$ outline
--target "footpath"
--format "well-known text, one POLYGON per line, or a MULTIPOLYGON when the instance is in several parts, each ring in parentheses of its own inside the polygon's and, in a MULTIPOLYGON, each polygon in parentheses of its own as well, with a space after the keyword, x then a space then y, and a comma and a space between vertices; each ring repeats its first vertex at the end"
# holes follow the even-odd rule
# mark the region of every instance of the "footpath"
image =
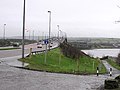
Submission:
POLYGON ((106 60, 102 60, 102 62, 106 68, 108 73, 107 75, 111 75, 109 74, 110 72, 110 68, 112 68, 112 77, 110 78, 114 78, 119 75, 120 75, 120 70, 118 70, 109 64, 106 60))
MULTIPOLYGON (((4 58, 0 58, 0 62, 10 66, 19 67, 24 67, 28 65, 27 63, 23 63, 17 60, 21 58, 21 55, 18 56, 8 57, 4 58)), ((27 55, 28 54, 24 55, 27 56, 27 55)))

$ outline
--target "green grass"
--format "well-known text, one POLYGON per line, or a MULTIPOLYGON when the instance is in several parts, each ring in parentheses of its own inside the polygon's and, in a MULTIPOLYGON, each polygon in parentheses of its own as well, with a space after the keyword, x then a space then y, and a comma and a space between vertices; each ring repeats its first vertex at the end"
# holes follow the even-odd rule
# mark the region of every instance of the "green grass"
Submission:
POLYGON ((10 50, 19 49, 21 48, 16 47, 18 48, 13 48, 15 47, 11 48, 0 48, 0 50, 10 50))
MULTIPOLYGON (((99 66, 100 65, 100 61, 99 60, 90 58, 85 56, 79 58, 81 59, 78 60, 72 59, 64 56, 64 55, 60 53, 60 49, 58 47, 57 49, 51 50, 51 51, 47 53, 47 56, 46 65, 44 59, 45 55, 44 53, 35 55, 33 55, 30 57, 28 57, 24 59, 20 59, 20 60, 25 62, 30 64, 26 67, 26 68, 38 70, 53 72, 69 73, 87 74, 92 74, 96 73, 96 69, 98 65, 99 66), (59 64, 59 57, 61 57, 60 62, 59 64), (94 69, 93 66, 93 61, 94 63, 94 69), (80 64, 77 64, 78 63, 80 64)), ((105 73, 106 71, 105 67, 104 67, 102 63, 102 67, 100 73, 105 73)))
POLYGON ((120 66, 114 61, 111 59, 107 60, 107 62, 115 68, 119 70, 120 70, 120 66))

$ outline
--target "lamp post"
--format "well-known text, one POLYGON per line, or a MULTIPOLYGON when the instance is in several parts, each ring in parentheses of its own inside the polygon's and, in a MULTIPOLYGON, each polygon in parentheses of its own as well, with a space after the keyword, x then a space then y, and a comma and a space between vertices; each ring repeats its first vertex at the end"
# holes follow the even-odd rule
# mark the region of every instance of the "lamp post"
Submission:
POLYGON ((25 0, 24 0, 23 9, 23 29, 22 42, 22 58, 24 58, 24 44, 25 32, 25 0))
POLYGON ((62 37, 62 31, 60 30, 59 29, 60 33, 60 41, 62 37))
POLYGON ((61 43, 61 38, 62 40, 61 36, 62 38, 62 31, 60 30, 58 31, 59 37, 59 43, 61 43))
POLYGON ((5 28, 6 24, 4 24, 4 27, 3 38, 5 41, 5 28))
POLYGON ((27 31, 29 35, 28 36, 29 41, 30 39, 30 30, 27 31))
POLYGON ((33 31, 33 41, 34 39, 34 29, 33 31))
POLYGON ((60 39, 62 36, 62 32, 59 28, 59 25, 57 25, 58 29, 58 40, 60 44, 60 39))
POLYGON ((51 27, 51 11, 48 11, 49 15, 49 51, 50 49, 50 39, 51 27))
MULTIPOLYGON (((59 30, 61 33, 61 30, 59 29, 59 25, 57 25, 58 29, 58 42, 60 46, 60 39, 59 30)), ((59 54, 59 64, 60 66, 61 56, 61 51, 59 54)))
POLYGON ((59 25, 57 25, 58 29, 58 42, 59 40, 59 25))

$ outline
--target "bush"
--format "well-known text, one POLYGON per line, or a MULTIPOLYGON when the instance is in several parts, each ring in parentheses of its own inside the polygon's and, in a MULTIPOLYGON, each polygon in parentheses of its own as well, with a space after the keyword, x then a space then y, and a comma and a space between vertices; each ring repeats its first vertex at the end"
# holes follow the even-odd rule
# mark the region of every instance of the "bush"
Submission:
POLYGON ((62 49, 62 53, 67 57, 69 57, 73 59, 79 59, 80 55, 80 50, 78 48, 74 47, 68 43, 60 43, 60 48, 62 49))
POLYGON ((119 53, 116 61, 119 66, 120 66, 120 53, 119 53))
POLYGON ((11 45, 10 41, 6 39, 7 40, 1 39, 0 40, 0 47, 10 46, 11 45))
POLYGON ((105 81, 104 85, 105 89, 115 89, 119 87, 118 82, 116 79, 109 79, 105 80, 105 81))
POLYGON ((118 81, 118 82, 120 85, 120 75, 114 78, 118 81))

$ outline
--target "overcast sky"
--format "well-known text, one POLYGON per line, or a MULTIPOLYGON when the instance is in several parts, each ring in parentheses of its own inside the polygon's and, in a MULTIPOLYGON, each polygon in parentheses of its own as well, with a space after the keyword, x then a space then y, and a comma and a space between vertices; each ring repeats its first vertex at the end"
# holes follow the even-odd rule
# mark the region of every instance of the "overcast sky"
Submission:
MULTIPOLYGON (((48 33, 48 25, 49 15, 47 11, 49 11, 50 9, 52 16, 52 26, 51 31, 52 29, 52 34, 56 35, 58 31, 57 29, 57 25, 59 25, 61 30, 67 33, 67 36, 73 37, 71 36, 78 37, 103 37, 120 38, 120 23, 115 24, 115 20, 116 21, 120 20, 120 8, 116 6, 120 6, 120 0, 26 0, 26 29, 30 31, 32 33, 34 29, 35 35, 42 35, 44 31, 44 33, 48 33)), ((18 36, 22 35, 22 26, 23 6, 23 0, 0 0, 0 37, 4 36, 3 35, 3 27, 5 23, 6 25, 6 36, 18 36)), ((29 35, 27 31, 25 35, 29 35)))

